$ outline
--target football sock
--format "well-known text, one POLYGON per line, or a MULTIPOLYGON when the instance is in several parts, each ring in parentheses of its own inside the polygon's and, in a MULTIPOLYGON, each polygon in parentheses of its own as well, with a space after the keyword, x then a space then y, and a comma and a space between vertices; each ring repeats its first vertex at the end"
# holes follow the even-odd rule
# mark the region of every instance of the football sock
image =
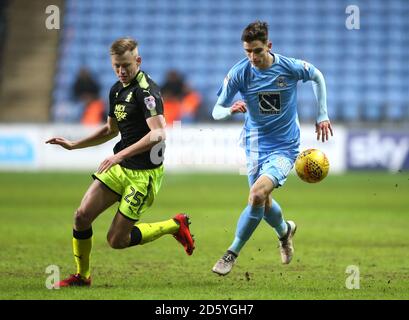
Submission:
POLYGON ((90 255, 92 247, 93 234, 92 227, 87 230, 79 231, 73 230, 73 238, 72 242, 73 246, 73 252, 77 268, 77 274, 79 274, 84 278, 90 278, 90 255))
POLYGON ((135 225, 131 233, 131 240, 129 246, 133 246, 139 244, 141 245, 155 240, 162 236, 166 234, 173 234, 179 230, 179 225, 174 219, 170 219, 165 221, 153 223, 142 223, 135 225))
POLYGON ((258 207, 254 207, 249 204, 243 211, 238 221, 236 231, 235 238, 232 244, 228 249, 238 255, 241 249, 251 236, 261 220, 264 214, 265 206, 258 207))
POLYGON ((264 219, 270 226, 274 228, 277 234, 278 238, 281 238, 287 234, 287 224, 283 218, 282 213, 281 207, 279 205, 273 198, 272 200, 272 204, 271 208, 267 208, 267 209, 264 214, 264 219))

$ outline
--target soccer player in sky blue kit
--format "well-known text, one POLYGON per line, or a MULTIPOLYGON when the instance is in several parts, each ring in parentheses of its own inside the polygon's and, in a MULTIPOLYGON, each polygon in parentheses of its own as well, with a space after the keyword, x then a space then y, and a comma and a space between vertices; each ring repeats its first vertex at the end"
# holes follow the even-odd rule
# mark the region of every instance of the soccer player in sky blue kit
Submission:
POLYGON ((243 131, 243 145, 246 152, 248 175, 250 190, 248 204, 241 214, 237 226, 234 241, 223 256, 214 266, 212 271, 220 275, 225 275, 230 272, 240 251, 263 218, 274 229, 279 239, 281 259, 283 264, 288 264, 292 259, 294 251, 292 240, 297 227, 293 221, 285 221, 279 204, 271 198, 272 191, 284 184, 299 152, 300 132, 297 110, 297 84, 299 80, 307 81, 312 80, 314 92, 317 98, 319 107, 316 122, 317 140, 327 141, 329 134, 334 135, 327 113, 325 81, 321 72, 312 65, 304 61, 290 58, 271 52, 272 44, 268 37, 268 26, 266 22, 257 21, 248 25, 244 30, 241 38, 247 58, 240 61, 231 69, 218 93, 218 99, 212 114, 215 120, 228 119, 233 113, 245 113, 245 121, 243 131), (239 91, 243 100, 232 103, 233 98, 239 91))

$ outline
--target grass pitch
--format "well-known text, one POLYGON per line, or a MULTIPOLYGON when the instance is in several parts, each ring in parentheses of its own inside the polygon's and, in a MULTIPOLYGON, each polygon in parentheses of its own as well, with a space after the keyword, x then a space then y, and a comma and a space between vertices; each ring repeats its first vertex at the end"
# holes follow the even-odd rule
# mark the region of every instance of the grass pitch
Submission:
POLYGON ((211 267, 233 240, 237 218, 246 204, 248 191, 246 176, 234 175, 211 175, 167 174, 157 200, 152 209, 143 216, 142 222, 153 222, 168 219, 178 212, 186 212, 192 217, 191 229, 196 238, 196 252, 189 258, 172 236, 165 236, 152 243, 123 250, 112 250, 106 242, 106 234, 115 211, 115 206, 103 213, 94 224, 94 244, 92 256, 93 287, 89 288, 72 288, 57 290, 48 290, 45 285, 48 275, 45 271, 48 265, 58 265, 62 278, 75 271, 71 250, 72 216, 91 180, 89 173, 4 173, 0 174, 0 299, 11 299, 241 299, 409 299, 409 173, 388 174, 384 173, 357 173, 338 176, 330 175, 320 184, 306 184, 292 174, 283 188, 274 191, 273 195, 283 208, 285 218, 296 221, 299 228, 295 237, 295 255, 291 265, 281 265, 274 231, 263 221, 242 252, 231 274, 223 278, 211 273, 211 267), (349 265, 358 266, 360 275, 359 289, 346 289, 346 280, 351 275, 345 272, 349 265))

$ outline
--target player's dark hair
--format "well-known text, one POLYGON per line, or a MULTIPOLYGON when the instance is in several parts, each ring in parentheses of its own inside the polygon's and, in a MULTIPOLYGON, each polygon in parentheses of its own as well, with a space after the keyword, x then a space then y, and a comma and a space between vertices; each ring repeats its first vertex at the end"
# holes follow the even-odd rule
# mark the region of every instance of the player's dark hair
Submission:
POLYGON ((268 24, 265 22, 260 21, 257 21, 250 23, 244 30, 241 37, 241 41, 246 42, 250 42, 258 40, 264 43, 266 43, 268 39, 268 24))
POLYGON ((110 48, 110 54, 113 55, 121 55, 128 51, 133 51, 138 45, 137 41, 131 38, 120 38, 113 42, 110 48))

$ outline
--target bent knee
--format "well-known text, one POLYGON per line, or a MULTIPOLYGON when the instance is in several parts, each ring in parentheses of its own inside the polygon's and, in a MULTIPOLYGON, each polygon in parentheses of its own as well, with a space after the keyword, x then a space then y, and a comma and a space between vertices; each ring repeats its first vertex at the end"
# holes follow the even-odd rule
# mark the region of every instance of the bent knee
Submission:
POLYGON ((121 249, 125 248, 129 246, 129 239, 113 234, 109 234, 108 232, 107 239, 108 243, 112 249, 121 249))
POLYGON ((74 223, 75 227, 81 229, 88 228, 90 227, 92 223, 92 219, 90 217, 86 212, 86 211, 80 208, 75 212, 74 217, 74 223))
POLYGON ((268 201, 268 193, 262 189, 251 189, 250 192, 249 199, 249 203, 252 205, 260 206, 265 205, 266 201, 268 201))

